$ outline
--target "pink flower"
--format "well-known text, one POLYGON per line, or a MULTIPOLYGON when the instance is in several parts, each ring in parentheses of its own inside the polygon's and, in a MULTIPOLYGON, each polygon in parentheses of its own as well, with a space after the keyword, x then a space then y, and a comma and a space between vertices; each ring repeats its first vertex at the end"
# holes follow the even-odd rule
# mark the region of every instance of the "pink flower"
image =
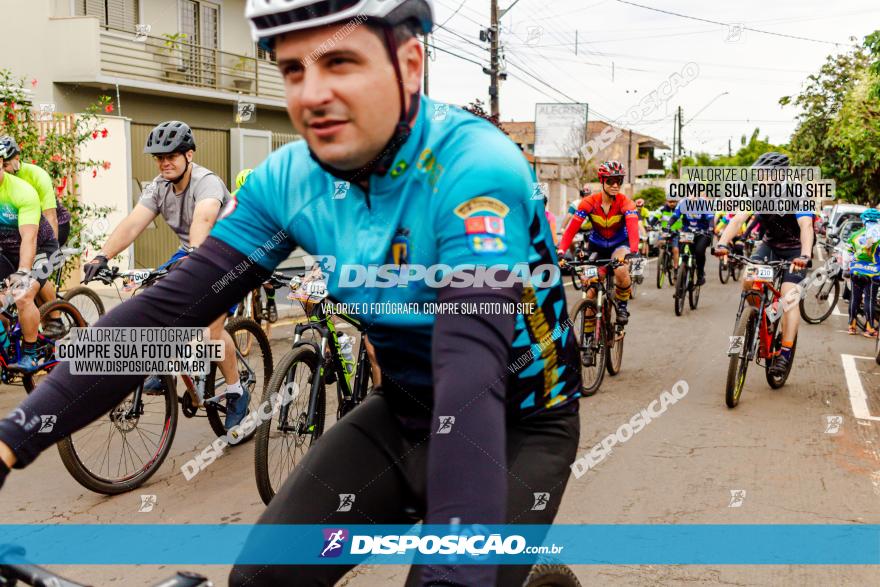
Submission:
POLYGON ((112 103, 111 104, 107 104, 105 107, 105 112, 110 113, 112 113, 114 110, 112 103))
POLYGON ((57 186, 56 189, 57 194, 60 195, 63 193, 64 189, 64 187, 62 186, 57 186))
POLYGON ((32 87, 36 87, 38 83, 38 80, 35 78, 31 80, 31 83, 32 87))
POLYGON ((61 162, 62 160, 62 156, 59 154, 55 154, 51 156, 51 161, 56 162, 61 162))
POLYGON ((41 145, 45 144, 46 138, 46 136, 40 136, 38 140, 40 145, 41 145))
POLYGON ((98 135, 98 133, 97 131, 93 131, 92 136, 93 139, 96 139, 98 135))
POLYGON ((102 138, 107 138, 109 131, 105 128, 104 128, 100 131, 101 133, 102 138))
POLYGON ((97 169, 93 169, 92 177, 95 178, 96 178, 97 174, 97 169))
POLYGON ((104 161, 106 162, 103 162, 102 166, 104 170, 109 170, 111 166, 111 163, 108 161, 104 161))

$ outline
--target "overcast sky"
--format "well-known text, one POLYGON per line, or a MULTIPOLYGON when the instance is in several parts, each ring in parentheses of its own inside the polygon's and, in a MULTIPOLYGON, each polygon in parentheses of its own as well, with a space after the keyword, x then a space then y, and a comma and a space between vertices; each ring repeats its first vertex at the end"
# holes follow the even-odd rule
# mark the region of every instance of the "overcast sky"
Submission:
MULTIPOLYGON (((741 136, 757 127, 775 143, 786 143, 795 127, 795 108, 778 106, 780 96, 797 94, 808 75, 818 70, 828 54, 846 51, 851 35, 860 39, 880 27, 880 3, 876 0, 840 0, 833 3, 817 0, 709 2, 702 0, 632 0, 637 4, 693 18, 666 14, 616 0, 521 0, 500 20, 508 80, 501 85, 501 120, 533 120, 536 102, 588 102, 591 119, 624 120, 624 113, 691 61, 699 64, 699 76, 678 91, 669 102, 631 128, 672 144, 674 112, 680 104, 685 116, 684 149, 726 154, 729 137, 736 152, 741 136), (776 34, 744 30, 738 37, 735 29, 694 18, 740 25, 776 34)), ((437 22, 446 28, 437 28, 433 39, 438 48, 456 53, 458 57, 437 50, 430 65, 430 94, 435 99, 462 105, 479 98, 488 103, 488 79, 479 66, 460 57, 488 65, 488 44, 479 41, 479 29, 488 26, 490 0, 435 0, 437 22)), ((511 5, 514 0, 499 0, 502 9, 511 5)))

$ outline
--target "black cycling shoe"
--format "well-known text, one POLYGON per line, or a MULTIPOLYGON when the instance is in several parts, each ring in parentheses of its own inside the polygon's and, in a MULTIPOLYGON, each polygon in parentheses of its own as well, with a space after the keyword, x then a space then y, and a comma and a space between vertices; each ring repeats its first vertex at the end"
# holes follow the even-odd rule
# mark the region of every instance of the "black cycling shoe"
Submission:
POLYGON ((704 276, 700 277, 699 277, 696 283, 696 287, 700 287, 706 284, 706 277, 704 276))
POLYGON ((270 299, 267 303, 268 322, 273 323, 277 322, 278 316, 276 304, 274 300, 270 299))
POLYGON ((616 320, 617 324, 624 326, 628 324, 629 319, 630 315, 627 308, 623 307, 617 307, 617 315, 616 320))
POLYGON ((768 370, 768 374, 773 377, 782 377, 785 375, 789 368, 791 360, 786 356, 781 354, 775 358, 775 359, 768 370))

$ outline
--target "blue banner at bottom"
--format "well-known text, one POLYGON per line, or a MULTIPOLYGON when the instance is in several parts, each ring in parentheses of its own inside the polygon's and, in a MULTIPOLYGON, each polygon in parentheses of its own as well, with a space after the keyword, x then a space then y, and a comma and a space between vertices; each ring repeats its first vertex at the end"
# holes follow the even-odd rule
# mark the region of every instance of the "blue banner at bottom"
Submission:
POLYGON ((0 525, 0 563, 22 562, 22 558, 33 564, 121 565, 136 564, 201 565, 240 563, 277 565, 348 564, 527 564, 549 559, 561 564, 662 565, 668 564, 717 565, 815 564, 826 565, 880 565, 880 525, 503 525, 491 526, 271 525, 156 525, 0 525))

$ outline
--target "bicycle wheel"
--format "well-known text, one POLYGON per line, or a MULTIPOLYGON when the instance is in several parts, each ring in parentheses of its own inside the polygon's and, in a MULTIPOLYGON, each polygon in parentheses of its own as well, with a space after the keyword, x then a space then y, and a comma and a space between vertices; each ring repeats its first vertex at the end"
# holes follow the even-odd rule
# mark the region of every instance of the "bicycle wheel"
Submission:
MULTIPOLYGON (((238 348, 236 367, 240 379, 250 395, 248 409, 248 414, 256 410, 272 372, 273 362, 270 343, 265 333, 255 321, 246 318, 236 317, 228 321, 225 328, 238 348), (251 350, 246 356, 240 351, 244 345, 251 350)), ((205 388, 205 400, 219 394, 225 393, 226 382, 216 362, 212 362, 205 388)), ((226 435, 225 420, 226 406, 212 403, 204 407, 213 432, 218 436, 226 435)), ((240 439, 236 439, 235 445, 248 440, 254 435, 255 429, 240 439)))
POLYGON ((740 279, 744 270, 744 264, 738 261, 734 262, 730 265, 730 274, 734 281, 738 282, 740 279))
POLYGON ((880 364, 880 337, 878 337, 878 339, 875 344, 875 361, 879 366, 880 364))
POLYGON ((701 286, 697 285, 697 281, 695 271, 697 270, 693 269, 689 272, 689 278, 688 282, 690 286, 688 290, 689 307, 693 310, 697 308, 700 296, 701 286))
POLYGON ((595 317, 595 304, 593 300, 581 299, 574 307, 572 323, 573 333, 578 345, 583 386, 582 392, 585 396, 590 395, 598 390, 604 377, 607 349, 604 339, 599 332, 594 331, 592 339, 584 335, 585 326, 588 319, 596 322, 596 329, 600 329, 600 322, 593 317, 587 318, 587 309, 591 310, 595 317))
POLYGON ((666 270, 667 252, 664 246, 660 251, 657 261, 656 278, 656 287, 661 290, 663 285, 666 270))
POLYGON ((724 259, 720 260, 718 265, 719 269, 719 278, 722 284, 726 284, 731 276, 732 272, 732 261, 726 261, 724 259))
POLYGON ((800 300, 799 305, 800 314, 804 321, 810 324, 819 324, 827 319, 832 313, 838 302, 840 295, 840 283, 838 279, 829 277, 827 280, 820 284, 815 284, 815 280, 806 290, 800 300))
POLYGON ((267 506, 299 461, 323 432, 326 406, 326 390, 322 380, 316 399, 314 424, 308 431, 305 426, 309 409, 311 385, 314 377, 319 377, 319 358, 314 347, 305 343, 289 352, 281 359, 263 395, 262 402, 271 402, 273 397, 277 398, 294 394, 280 410, 273 405, 272 417, 258 425, 255 438, 255 473, 259 494, 267 506))
POLYGON ((524 587, 581 587, 580 583, 573 571, 568 566, 562 565, 542 564, 533 566, 531 571, 523 586, 524 587))
POLYGON ((98 294, 90 288, 85 286, 79 286, 66 291, 63 295, 62 299, 72 304, 80 313, 84 319, 87 325, 93 325, 99 318, 105 314, 105 308, 102 300, 98 294))
MULTIPOLYGON (((246 296, 238 304, 232 318, 239 318, 257 320, 254 316, 254 303, 248 303, 248 297, 246 296)), ((235 340, 237 348, 246 357, 250 351, 250 345, 253 341, 253 339, 244 334, 241 334, 239 339, 235 340)))
MULTIPOLYGON (((779 376, 772 376, 770 373, 770 368, 774 361, 766 361, 765 370, 766 380, 772 389, 779 389, 784 386, 790 374, 794 361, 797 345, 797 336, 792 347, 791 360, 784 374, 779 376)), ((781 348, 782 338, 781 329, 774 338, 771 351, 775 353, 781 348)))
MULTIPOLYGON (((39 308, 40 316, 40 332, 46 331, 51 314, 57 314, 62 325, 55 340, 60 339, 68 335, 71 328, 88 326, 77 309, 65 300, 58 299, 44 304, 39 308)), ((41 333, 38 339, 39 343, 37 353, 38 363, 46 363, 54 360, 54 341, 41 333)), ((51 363, 50 365, 33 373, 23 375, 23 383, 26 391, 30 393, 36 386, 58 363, 51 363)))
POLYGON ((622 367, 622 361, 625 331, 622 326, 617 324, 617 308, 615 303, 606 297, 604 324, 607 350, 606 357, 606 367, 609 375, 616 376, 620 371, 622 367))
POLYGON ((675 282, 674 307, 676 316, 681 316, 684 310, 687 287, 687 267, 683 259, 679 266, 677 277, 675 282))
POLYGON ((749 362, 748 354, 752 346, 758 312, 755 308, 747 307, 737 322, 734 332, 734 336, 743 337, 742 349, 739 354, 730 357, 726 384, 725 399, 728 408, 733 408, 738 405, 745 381, 749 362))

